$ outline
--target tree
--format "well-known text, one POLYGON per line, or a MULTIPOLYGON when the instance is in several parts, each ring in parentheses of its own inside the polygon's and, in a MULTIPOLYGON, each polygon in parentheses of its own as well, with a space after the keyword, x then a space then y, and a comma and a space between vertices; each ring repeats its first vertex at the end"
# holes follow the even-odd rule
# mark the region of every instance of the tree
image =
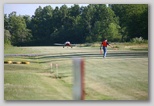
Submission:
POLYGON ((110 23, 107 30, 107 36, 108 34, 107 39, 109 39, 111 41, 120 41, 121 39, 121 34, 119 32, 120 26, 114 23, 110 23))
MULTIPOLYGON (((111 41, 124 41, 129 41, 135 37, 143 37, 144 39, 148 39, 148 5, 143 5, 145 4, 140 5, 130 4, 113 4, 108 7, 104 4, 89 4, 88 6, 82 7, 76 4, 75 4, 69 8, 65 5, 53 9, 50 5, 43 8, 40 6, 35 10, 35 14, 31 17, 27 15, 23 16, 16 16, 16 12, 12 12, 7 18, 7 15, 4 15, 4 29, 9 31, 11 36, 11 43, 14 45, 51 45, 57 42, 62 43, 68 40, 75 43, 96 42, 100 41, 105 38, 111 41)), ((4 32, 7 33, 9 32, 4 32)))
POLYGON ((115 5, 111 5, 112 10, 113 10, 118 17, 119 17, 121 29, 123 30, 121 30, 123 33, 123 38, 127 38, 124 40, 131 40, 131 39, 136 37, 140 37, 140 36, 145 38, 146 40, 148 37, 148 5, 146 4, 113 4, 115 5))
POLYGON ((53 31, 54 27, 53 29, 53 23, 52 18, 53 14, 53 10, 51 6, 47 6, 43 8, 40 6, 36 9, 35 14, 36 15, 32 16, 31 24, 32 22, 32 29, 33 41, 37 44, 39 43, 41 45, 45 45, 49 43, 51 41, 47 40, 50 39, 50 36, 53 31))
POLYGON ((14 45, 21 45, 26 42, 30 40, 31 36, 31 34, 30 30, 26 28, 26 23, 23 17, 21 16, 16 16, 16 13, 14 12, 10 14, 9 15, 9 22, 10 26, 9 31, 10 32, 12 36, 11 37, 11 43, 14 45))
POLYGON ((11 45, 11 35, 9 31, 10 30, 5 30, 4 28, 4 45, 11 45))
POLYGON ((27 29, 31 29, 31 25, 32 27, 31 22, 31 17, 28 15, 24 15, 23 17, 25 20, 25 24, 26 22, 27 29))
MULTIPOLYGON (((106 7, 106 5, 102 4, 91 4, 83 10, 82 19, 84 20, 82 20, 84 24, 83 24, 85 28, 85 34, 87 35, 85 35, 88 42, 94 42, 99 41, 105 38, 110 38, 108 34, 109 29, 108 29, 110 24, 112 23, 116 24, 117 27, 119 25, 118 20, 118 19, 114 13, 111 8, 106 7)), ((119 30, 120 29, 117 29, 118 33, 120 33, 119 30)))

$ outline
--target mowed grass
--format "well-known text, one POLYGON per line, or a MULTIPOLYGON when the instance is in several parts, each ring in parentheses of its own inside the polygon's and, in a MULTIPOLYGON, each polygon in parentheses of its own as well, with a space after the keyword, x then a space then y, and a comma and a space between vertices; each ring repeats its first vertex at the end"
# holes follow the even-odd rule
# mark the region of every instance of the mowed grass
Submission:
POLYGON ((5 56, 4 59, 6 61, 29 61, 31 64, 4 64, 4 99, 7 100, 73 100, 72 90, 73 86, 73 70, 72 58, 78 56, 84 58, 85 62, 85 100, 148 100, 149 98, 148 92, 149 88, 148 79, 148 51, 146 50, 137 51, 131 50, 115 50, 108 47, 108 51, 107 58, 103 58, 101 54, 99 54, 99 48, 95 47, 80 47, 68 48, 56 47, 15 47, 5 50, 3 54, 32 54, 34 55, 20 56, 5 56), (56 71, 58 71, 59 78, 56 78, 56 71), (56 64, 59 66, 56 69, 56 64))

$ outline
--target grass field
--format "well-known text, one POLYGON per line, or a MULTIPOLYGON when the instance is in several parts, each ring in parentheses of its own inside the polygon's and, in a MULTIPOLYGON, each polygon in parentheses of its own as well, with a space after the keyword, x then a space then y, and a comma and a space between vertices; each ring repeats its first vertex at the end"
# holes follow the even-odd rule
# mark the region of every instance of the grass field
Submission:
POLYGON ((118 49, 112 49, 108 46, 108 51, 107 58, 104 59, 101 54, 99 54, 99 47, 83 47, 65 48, 53 46, 45 47, 14 47, 4 50, 5 58, 4 56, 4 61, 29 61, 31 64, 4 64, 4 100, 73 100, 72 90, 73 82, 72 57, 77 56, 83 57, 85 61, 85 90, 86 94, 85 96, 85 100, 148 100, 149 98, 148 92, 149 88, 148 79, 148 45, 142 45, 144 46, 138 45, 122 45, 118 46, 118 49), (58 69, 59 78, 56 78, 56 64, 58 64, 58 69), (51 67, 51 62, 53 66, 51 67))

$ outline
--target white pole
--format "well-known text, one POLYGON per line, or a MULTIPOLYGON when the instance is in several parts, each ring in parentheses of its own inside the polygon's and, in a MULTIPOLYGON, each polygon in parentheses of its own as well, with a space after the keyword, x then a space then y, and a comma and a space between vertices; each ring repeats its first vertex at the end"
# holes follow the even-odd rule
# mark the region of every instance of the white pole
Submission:
POLYGON ((53 70, 52 69, 53 64, 51 63, 50 65, 51 69, 51 74, 53 70))
POLYGON ((56 78, 58 78, 58 64, 56 64, 56 78))
POLYGON ((74 77, 74 81, 73 85, 74 83, 73 88, 73 96, 74 100, 84 100, 84 95, 85 97, 84 90, 84 60, 81 58, 73 58, 73 69, 74 77))

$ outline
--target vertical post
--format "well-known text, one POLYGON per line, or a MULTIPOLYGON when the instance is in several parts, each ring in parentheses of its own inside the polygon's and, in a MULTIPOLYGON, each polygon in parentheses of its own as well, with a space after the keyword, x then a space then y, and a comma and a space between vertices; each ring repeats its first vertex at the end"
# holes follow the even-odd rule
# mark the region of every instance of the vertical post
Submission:
POLYGON ((56 78, 58 78, 58 64, 56 64, 56 78))
POLYGON ((50 65, 51 69, 51 74, 53 70, 52 69, 53 64, 51 63, 50 65))
POLYGON ((73 85, 74 83, 73 88, 73 96, 74 100, 84 100, 85 99, 84 84, 84 59, 80 58, 73 58, 73 69, 74 77, 74 81, 73 85))

